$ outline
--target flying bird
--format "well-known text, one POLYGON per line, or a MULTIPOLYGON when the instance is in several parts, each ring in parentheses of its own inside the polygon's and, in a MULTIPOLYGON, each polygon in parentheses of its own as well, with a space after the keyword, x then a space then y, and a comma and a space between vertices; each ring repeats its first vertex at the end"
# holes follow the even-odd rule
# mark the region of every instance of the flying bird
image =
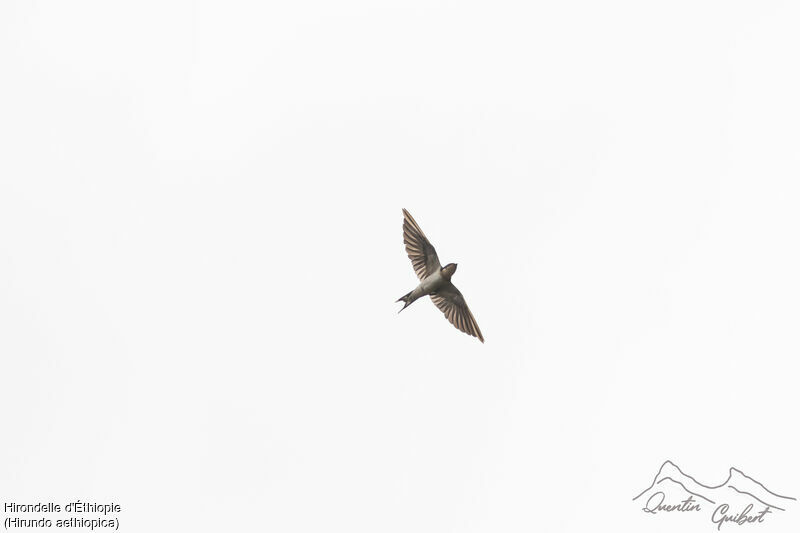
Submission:
POLYGON ((457 268, 457 264, 449 263, 445 267, 441 267, 436 251, 409 212, 403 208, 404 221, 403 226, 404 242, 407 254, 420 281, 419 286, 396 301, 405 303, 400 312, 422 296, 429 295, 437 308, 443 312, 450 323, 463 332, 476 337, 483 343, 484 339, 475 319, 470 311, 462 294, 450 281, 457 268))

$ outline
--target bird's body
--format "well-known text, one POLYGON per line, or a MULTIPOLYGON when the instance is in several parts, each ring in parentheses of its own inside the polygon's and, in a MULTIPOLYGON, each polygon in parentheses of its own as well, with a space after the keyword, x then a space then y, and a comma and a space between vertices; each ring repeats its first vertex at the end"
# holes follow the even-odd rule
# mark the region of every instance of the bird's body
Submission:
POLYGON ((441 269, 440 269, 423 279, 416 288, 398 301, 404 301, 406 304, 403 309, 421 297, 434 293, 446 283, 449 283, 449 279, 444 276, 441 269))
POLYGON ((407 210, 403 209, 404 219, 404 241, 407 253, 420 281, 419 286, 396 301, 405 303, 401 311, 418 299, 424 296, 429 295, 435 304, 455 327, 468 334, 477 337, 480 341, 484 342, 481 332, 461 293, 450 281, 457 268, 456 264, 451 263, 441 267, 436 251, 425 236, 421 229, 407 210))

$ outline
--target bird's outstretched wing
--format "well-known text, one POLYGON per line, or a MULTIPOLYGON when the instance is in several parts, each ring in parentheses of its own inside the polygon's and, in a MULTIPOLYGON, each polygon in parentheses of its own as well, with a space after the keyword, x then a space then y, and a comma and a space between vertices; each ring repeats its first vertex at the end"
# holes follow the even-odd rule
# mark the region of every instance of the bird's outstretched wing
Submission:
POLYGON ((439 288, 435 293, 431 294, 431 298, 435 305, 443 312, 450 323, 463 332, 476 337, 483 343, 484 339, 475 319, 469 309, 460 291, 451 283, 448 282, 439 288))
POLYGON ((442 268, 435 250, 424 234, 419 226, 407 210, 403 208, 404 220, 403 225, 404 241, 406 250, 415 271, 421 281, 431 274, 442 268))

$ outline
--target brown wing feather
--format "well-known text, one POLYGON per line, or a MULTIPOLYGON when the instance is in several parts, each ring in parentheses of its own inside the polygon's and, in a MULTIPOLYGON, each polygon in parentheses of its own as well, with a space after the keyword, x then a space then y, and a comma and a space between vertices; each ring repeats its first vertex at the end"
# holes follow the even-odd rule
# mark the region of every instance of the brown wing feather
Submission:
POLYGON ((434 272, 438 271, 441 267, 435 249, 428 240, 417 223, 406 209, 403 209, 404 218, 403 227, 404 240, 406 251, 414 269, 419 279, 422 280, 434 272))
POLYGON ((476 337, 483 343, 484 339, 475 319, 468 307, 461 293, 452 283, 449 283, 430 296, 432 301, 444 314, 448 321, 461 331, 476 337))

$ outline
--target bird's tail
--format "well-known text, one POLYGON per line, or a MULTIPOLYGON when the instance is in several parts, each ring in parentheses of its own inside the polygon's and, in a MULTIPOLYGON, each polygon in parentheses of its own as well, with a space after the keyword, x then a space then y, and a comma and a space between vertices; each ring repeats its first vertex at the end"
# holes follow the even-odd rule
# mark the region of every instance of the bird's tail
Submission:
POLYGON ((414 291, 411 291, 397 300, 396 302, 404 302, 404 307, 398 311, 398 314, 412 303, 413 301, 411 298, 411 293, 414 291))

